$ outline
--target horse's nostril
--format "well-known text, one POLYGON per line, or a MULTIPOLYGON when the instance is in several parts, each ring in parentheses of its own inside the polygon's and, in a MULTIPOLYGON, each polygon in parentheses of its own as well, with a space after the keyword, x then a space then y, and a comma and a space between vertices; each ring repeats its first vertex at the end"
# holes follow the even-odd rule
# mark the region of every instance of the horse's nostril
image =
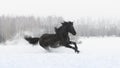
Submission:
POLYGON ((74 35, 78 34, 76 33, 76 31, 74 35))
POLYGON ((76 35, 76 34, 77 33, 73 34, 76 35))

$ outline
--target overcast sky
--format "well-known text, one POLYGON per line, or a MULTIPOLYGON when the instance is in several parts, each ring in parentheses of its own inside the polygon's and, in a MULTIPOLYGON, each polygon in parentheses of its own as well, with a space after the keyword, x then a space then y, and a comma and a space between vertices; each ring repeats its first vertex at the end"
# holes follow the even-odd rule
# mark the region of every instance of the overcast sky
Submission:
POLYGON ((120 1, 118 0, 0 0, 0 16, 4 15, 15 16, 32 16, 30 15, 35 16, 51 16, 49 15, 56 16, 61 16, 67 19, 83 17, 90 16, 96 17, 100 16, 109 17, 115 16, 113 17, 119 17, 120 15, 120 1))

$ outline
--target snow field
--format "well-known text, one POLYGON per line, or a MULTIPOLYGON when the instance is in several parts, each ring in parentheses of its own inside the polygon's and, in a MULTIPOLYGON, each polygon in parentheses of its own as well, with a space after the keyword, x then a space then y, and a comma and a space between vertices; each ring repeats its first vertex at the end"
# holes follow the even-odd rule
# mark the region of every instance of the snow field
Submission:
POLYGON ((57 48, 56 49, 52 48, 51 47, 51 52, 49 52, 45 51, 42 47, 40 47, 38 43, 36 46, 33 46, 23 39, 16 39, 5 42, 7 43, 0 44, 0 68, 119 68, 120 66, 120 41, 119 43, 120 39, 119 37, 103 37, 105 38, 99 37, 94 37, 90 38, 81 38, 77 40, 77 42, 82 41, 82 44, 77 44, 80 51, 80 53, 79 54, 73 53, 75 52, 71 49, 63 47, 57 48))

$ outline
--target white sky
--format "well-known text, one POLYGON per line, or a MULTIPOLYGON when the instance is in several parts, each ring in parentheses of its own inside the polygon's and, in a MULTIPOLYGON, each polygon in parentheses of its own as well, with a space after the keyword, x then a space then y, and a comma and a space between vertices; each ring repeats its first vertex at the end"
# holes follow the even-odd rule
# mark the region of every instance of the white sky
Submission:
POLYGON ((92 17, 102 16, 111 17, 109 16, 119 17, 120 15, 120 1, 118 0, 0 0, 0 16, 4 15, 15 16, 32 16, 30 15, 35 16, 48 16, 52 15, 57 16, 61 16, 65 18, 77 18, 85 16, 85 17, 88 16, 94 16, 92 17))

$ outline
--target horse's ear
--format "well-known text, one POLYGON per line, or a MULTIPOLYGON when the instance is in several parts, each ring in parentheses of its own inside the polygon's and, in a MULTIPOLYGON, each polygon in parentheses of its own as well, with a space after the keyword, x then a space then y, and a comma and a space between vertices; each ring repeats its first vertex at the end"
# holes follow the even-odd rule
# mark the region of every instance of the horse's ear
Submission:
POLYGON ((60 24, 65 25, 69 24, 70 23, 65 21, 62 23, 60 24))
POLYGON ((60 24, 64 25, 66 22, 64 21, 60 24))
POLYGON ((73 25, 73 22, 69 21, 69 23, 73 25))
POLYGON ((64 23, 60 23, 63 25, 64 25, 64 23))
POLYGON ((67 23, 64 22, 60 24, 64 25, 67 23))

